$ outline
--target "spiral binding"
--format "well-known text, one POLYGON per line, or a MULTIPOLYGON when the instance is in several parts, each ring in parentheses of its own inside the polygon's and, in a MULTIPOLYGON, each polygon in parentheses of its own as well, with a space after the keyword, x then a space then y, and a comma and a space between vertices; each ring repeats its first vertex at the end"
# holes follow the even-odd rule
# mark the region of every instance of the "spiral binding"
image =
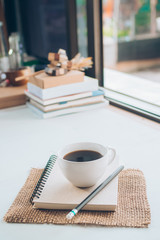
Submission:
POLYGON ((34 197, 39 198, 41 194, 47 180, 49 176, 49 175, 51 172, 56 161, 57 157, 56 155, 51 155, 51 156, 48 161, 45 167, 43 173, 42 171, 41 177, 40 177, 36 186, 34 190, 30 199, 30 200, 33 205, 33 199, 36 198, 34 197))

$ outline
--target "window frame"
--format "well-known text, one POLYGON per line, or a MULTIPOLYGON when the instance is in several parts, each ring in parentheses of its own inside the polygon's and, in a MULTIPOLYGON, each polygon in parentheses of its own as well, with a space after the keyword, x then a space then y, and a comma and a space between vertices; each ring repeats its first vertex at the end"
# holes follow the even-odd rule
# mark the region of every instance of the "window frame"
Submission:
MULTIPOLYGON (((99 80, 99 85, 103 87, 104 85, 104 74, 103 53, 103 35, 102 31, 103 27, 102 18, 102 0, 86 0, 87 19, 88 39, 88 56, 91 56, 93 59, 94 65, 93 63, 93 68, 86 71, 86 75, 96 78, 99 80)), ((124 102, 119 102, 115 100, 117 99, 110 99, 105 95, 105 97, 109 100, 110 104, 126 110, 139 115, 155 121, 160 122, 160 118, 151 114, 146 111, 142 109, 138 109, 138 108, 134 106, 130 106, 130 105, 124 102)), ((74 33, 77 37, 77 29, 74 28, 74 33)), ((76 5, 76 0, 74 1, 75 7, 76 5)), ((77 42, 77 50, 78 48, 78 40, 77 42)), ((131 95, 129 97, 132 99, 131 95)), ((76 21, 75 17, 74 20, 76 21)), ((75 11, 76 13, 76 8, 75 11)))

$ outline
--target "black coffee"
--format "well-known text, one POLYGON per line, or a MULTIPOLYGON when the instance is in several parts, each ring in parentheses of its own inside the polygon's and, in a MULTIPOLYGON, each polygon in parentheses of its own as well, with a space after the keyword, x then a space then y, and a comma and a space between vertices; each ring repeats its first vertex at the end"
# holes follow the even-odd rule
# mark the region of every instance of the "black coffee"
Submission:
POLYGON ((83 162, 95 160, 100 158, 104 155, 101 155, 99 152, 87 150, 80 150, 72 152, 71 152, 65 155, 64 158, 65 159, 70 161, 79 162, 83 162))

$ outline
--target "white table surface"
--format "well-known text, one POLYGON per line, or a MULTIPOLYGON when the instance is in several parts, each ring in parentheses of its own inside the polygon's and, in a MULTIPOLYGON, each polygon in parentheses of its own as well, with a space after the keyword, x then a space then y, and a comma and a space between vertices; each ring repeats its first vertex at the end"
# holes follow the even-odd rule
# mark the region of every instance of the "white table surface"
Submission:
POLYGON ((0 220, 0 239, 5 240, 15 240, 24 239, 22 240, 36 239, 40 240, 53 239, 59 240, 64 239, 93 239, 107 239, 111 240, 118 239, 131 239, 160 240, 160 125, 154 122, 119 109, 112 106, 97 110, 44 120, 39 119, 28 109, 24 106, 0 110, 0 220), (152 221, 148 229, 124 228, 112 228, 97 226, 58 225, 44 224, 10 224, 3 222, 3 217, 15 198, 26 179, 32 167, 43 168, 51 154, 55 153, 63 146, 69 143, 82 141, 89 141, 96 142, 114 147, 119 155, 120 161, 124 162, 126 168, 132 168, 141 169, 146 177, 148 198, 151 208, 152 221))

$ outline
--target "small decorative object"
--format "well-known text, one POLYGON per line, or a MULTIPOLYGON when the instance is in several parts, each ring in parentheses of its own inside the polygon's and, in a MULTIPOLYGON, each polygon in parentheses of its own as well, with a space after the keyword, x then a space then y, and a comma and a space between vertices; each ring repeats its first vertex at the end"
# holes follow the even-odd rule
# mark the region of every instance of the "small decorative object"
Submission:
POLYGON ((20 69, 22 67, 23 59, 23 47, 21 41, 20 34, 17 32, 13 32, 9 37, 9 44, 10 48, 8 53, 9 55, 9 62, 10 68, 11 70, 20 69))
POLYGON ((51 53, 51 51, 48 55, 48 59, 50 62, 50 63, 46 69, 45 67, 45 72, 50 75, 55 76, 63 75, 67 73, 68 71, 75 70, 83 71, 87 68, 91 68, 93 63, 91 57, 86 57, 88 58, 81 57, 80 53, 77 54, 74 58, 69 61, 65 50, 61 49, 59 49, 58 53, 51 53))
POLYGON ((58 76, 66 74, 68 71, 67 69, 58 67, 46 67, 45 69, 45 73, 46 73, 51 76, 58 76))
POLYGON ((91 68, 93 63, 92 61, 92 57, 86 57, 88 58, 81 57, 80 53, 77 54, 73 59, 69 60, 65 50, 63 49, 59 49, 58 53, 54 53, 50 52, 48 55, 48 59, 50 62, 47 67, 43 70, 27 75, 21 77, 17 77, 14 81, 18 81, 22 80, 27 77, 28 78, 33 77, 42 73, 46 73, 50 77, 60 76, 64 75, 73 70, 82 71, 83 71, 88 68, 91 68))
POLYGON ((4 40, 4 36, 2 27, 4 23, 0 22, 0 70, 3 71, 3 75, 0 71, 0 85, 1 87, 5 87, 9 85, 10 84, 14 86, 26 85, 27 81, 25 75, 27 75, 31 74, 31 69, 28 67, 23 67, 22 61, 23 63, 23 61, 22 57, 23 53, 22 45, 20 41, 20 34, 18 33, 11 33, 11 34, 9 38, 9 52, 8 52, 6 44, 4 40), (20 76, 21 76, 23 77, 21 81, 17 82, 14 79, 20 76))
POLYGON ((24 68, 20 68, 15 70, 10 70, 5 73, 7 77, 10 81, 11 85, 16 86, 18 86, 25 85, 27 82, 26 74, 27 75, 31 74, 31 69, 28 67, 22 67, 24 68), (22 77, 22 80, 17 82, 17 81, 14 80, 18 77, 22 77))

